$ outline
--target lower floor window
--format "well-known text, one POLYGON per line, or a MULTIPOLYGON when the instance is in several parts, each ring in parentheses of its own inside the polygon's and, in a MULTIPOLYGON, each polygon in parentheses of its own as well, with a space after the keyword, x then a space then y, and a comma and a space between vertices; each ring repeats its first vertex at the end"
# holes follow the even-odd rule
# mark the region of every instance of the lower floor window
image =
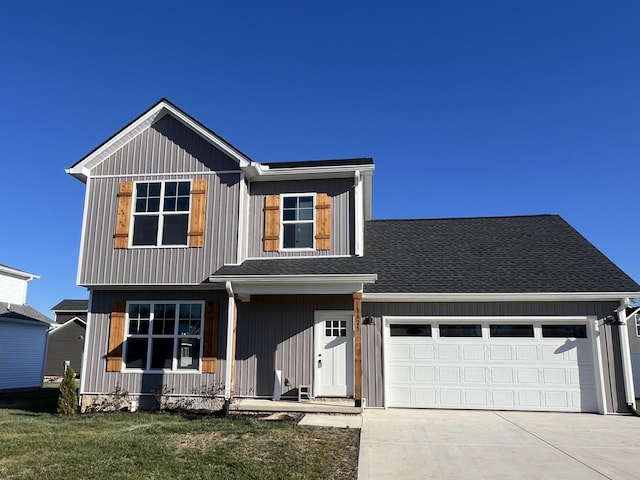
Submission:
POLYGON ((183 369, 198 370, 200 365, 203 310, 203 303, 129 303, 127 310, 127 320, 125 344, 125 356, 124 360, 126 368, 148 370, 179 370, 183 369))

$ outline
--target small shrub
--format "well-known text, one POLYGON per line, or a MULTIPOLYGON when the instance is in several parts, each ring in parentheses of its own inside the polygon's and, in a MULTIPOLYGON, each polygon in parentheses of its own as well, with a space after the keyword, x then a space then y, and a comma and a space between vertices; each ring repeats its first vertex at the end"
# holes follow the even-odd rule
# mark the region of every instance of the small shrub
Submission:
POLYGON ((60 386, 57 407, 58 414, 67 415, 74 415, 77 411, 78 406, 77 387, 74 370, 70 367, 68 367, 60 386))

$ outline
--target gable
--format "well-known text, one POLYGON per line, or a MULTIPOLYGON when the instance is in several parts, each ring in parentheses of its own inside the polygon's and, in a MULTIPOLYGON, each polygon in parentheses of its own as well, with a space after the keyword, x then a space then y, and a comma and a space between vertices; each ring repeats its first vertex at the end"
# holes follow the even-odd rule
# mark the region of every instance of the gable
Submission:
POLYGON ((165 115, 111 155, 93 169, 90 175, 116 175, 197 172, 208 171, 239 171, 239 165, 227 155, 201 137, 188 127, 169 115, 165 115))

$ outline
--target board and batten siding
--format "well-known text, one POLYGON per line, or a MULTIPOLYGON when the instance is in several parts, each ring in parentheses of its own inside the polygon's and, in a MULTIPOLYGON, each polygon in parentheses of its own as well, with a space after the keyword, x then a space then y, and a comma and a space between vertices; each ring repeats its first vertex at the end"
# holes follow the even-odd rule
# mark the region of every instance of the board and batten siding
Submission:
POLYGON ((91 176, 139 174, 199 172, 239 170, 237 162, 232 159, 209 143, 192 130, 171 116, 166 115, 130 141, 91 171, 91 176))
POLYGON ((47 339, 47 333, 48 325, 42 322, 13 321, 9 319, 2 319, 0 323, 0 390, 4 390, 28 388, 38 388, 42 386, 44 361, 47 339))
POLYGON ((200 284, 226 263, 235 263, 237 244, 239 175, 234 174, 212 175, 202 176, 177 175, 107 178, 92 179, 89 186, 88 207, 79 284, 84 285, 175 284, 200 284), (207 191, 204 247, 199 248, 183 247, 161 247, 114 249, 118 189, 121 181, 189 180, 193 178, 207 178, 207 191))
POLYGON ((238 311, 235 376, 235 396, 272 397, 273 393, 275 370, 282 370, 283 394, 297 396, 298 385, 313 385, 313 353, 314 312, 320 310, 353 310, 353 299, 351 295, 282 295, 266 296, 254 295, 249 302, 238 302, 238 311), (283 385, 286 379, 290 385, 283 385))
POLYGON ((117 386, 131 394, 141 394, 150 395, 154 391, 161 391, 164 385, 173 390, 173 394, 191 395, 204 389, 222 387, 224 383, 227 305, 228 296, 226 292, 210 290, 170 291, 166 290, 132 291, 110 291, 94 290, 92 295, 86 346, 87 352, 86 362, 91 368, 85 368, 85 382, 83 394, 106 394, 114 392, 117 386), (186 301, 184 300, 201 301, 219 301, 219 316, 218 355, 216 374, 208 374, 178 372, 154 373, 150 374, 131 372, 106 372, 106 356, 109 339, 110 313, 114 302, 139 301, 186 301))
MULTIPOLYGON (((610 314, 619 304, 615 302, 527 302, 515 303, 505 302, 451 303, 389 303, 363 302, 363 316, 373 316, 377 319, 374 325, 362 325, 363 396, 370 407, 380 407, 384 406, 383 351, 382 347, 383 331, 382 316, 450 316, 452 321, 467 316, 504 316, 506 320, 510 316, 569 316, 573 315, 603 317, 610 314)), ((622 366, 619 345, 619 335, 617 326, 600 325, 602 348, 602 360, 604 376, 606 404, 607 411, 626 412, 623 380, 621 376, 622 366)))
POLYGON ((355 251, 354 183, 353 179, 346 178, 335 179, 283 181, 277 182, 251 182, 249 189, 249 213, 248 258, 269 257, 341 255, 353 255, 355 251), (266 196, 274 194, 287 194, 290 193, 327 193, 331 199, 331 244, 329 250, 284 252, 273 251, 265 252, 263 242, 265 218, 264 208, 266 196))

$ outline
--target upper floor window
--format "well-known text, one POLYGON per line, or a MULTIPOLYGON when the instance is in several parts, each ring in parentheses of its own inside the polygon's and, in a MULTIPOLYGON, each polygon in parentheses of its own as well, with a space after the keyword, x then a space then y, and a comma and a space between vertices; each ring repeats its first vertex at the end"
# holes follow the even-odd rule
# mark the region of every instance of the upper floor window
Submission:
POLYGON ((314 214, 315 210, 314 205, 314 196, 310 194, 302 195, 284 195, 282 207, 282 223, 283 227, 282 246, 285 249, 293 249, 314 248, 314 225, 315 221, 314 214))
POLYGON ((132 246, 186 246, 188 242, 190 202, 190 193, 191 185, 189 181, 168 181, 164 182, 139 182, 135 184, 135 194, 133 218, 133 225, 132 246))
POLYGON ((198 370, 200 362, 203 313, 203 303, 129 303, 127 311, 127 320, 124 361, 126 368, 130 368, 146 370, 181 370, 185 369, 198 370))

